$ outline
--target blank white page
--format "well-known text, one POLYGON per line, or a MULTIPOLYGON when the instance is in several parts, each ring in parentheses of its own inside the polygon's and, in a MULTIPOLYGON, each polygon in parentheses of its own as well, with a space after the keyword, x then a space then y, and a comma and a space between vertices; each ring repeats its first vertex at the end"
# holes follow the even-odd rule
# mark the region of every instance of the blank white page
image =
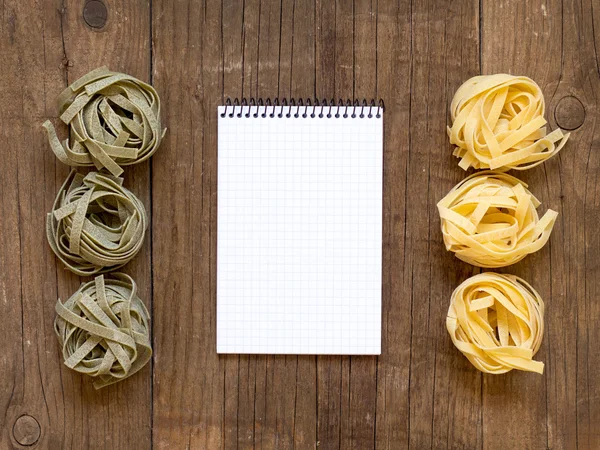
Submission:
POLYGON ((375 116, 376 106, 371 118, 358 116, 343 118, 345 107, 308 107, 308 118, 301 117, 306 107, 218 107, 217 325, 217 353, 287 354, 381 354, 382 188, 382 118, 375 116), (313 108, 317 115, 313 118, 309 115, 313 108), (322 108, 324 117, 318 118, 322 108))

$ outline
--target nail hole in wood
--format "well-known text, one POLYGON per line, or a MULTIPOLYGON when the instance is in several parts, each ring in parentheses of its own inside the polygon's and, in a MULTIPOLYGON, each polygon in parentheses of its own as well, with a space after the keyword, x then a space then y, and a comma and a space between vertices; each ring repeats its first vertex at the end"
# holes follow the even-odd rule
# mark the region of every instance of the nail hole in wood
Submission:
POLYGON ((559 100, 555 110, 555 121, 560 128, 566 130, 574 130, 580 127, 584 122, 586 114, 584 106, 580 100, 573 96, 566 96, 559 100))
POLYGON ((13 436, 16 442, 23 446, 30 446, 35 444, 39 440, 41 433, 41 428, 39 422, 33 417, 29 415, 21 415, 15 422, 13 428, 13 436))
POLYGON ((88 26, 97 29, 103 28, 105 25, 108 17, 108 13, 107 8, 103 1, 97 0, 91 0, 86 3, 83 10, 83 17, 88 26))

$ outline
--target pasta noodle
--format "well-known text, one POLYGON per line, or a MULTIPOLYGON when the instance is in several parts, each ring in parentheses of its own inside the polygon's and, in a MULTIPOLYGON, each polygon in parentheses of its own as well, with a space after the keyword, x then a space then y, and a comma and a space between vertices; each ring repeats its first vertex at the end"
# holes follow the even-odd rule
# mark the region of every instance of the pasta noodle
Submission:
POLYGON ((96 172, 91 172, 85 176, 72 171, 57 195, 52 212, 47 215, 47 239, 53 251, 68 269, 81 276, 93 275, 110 271, 122 266, 131 260, 142 247, 147 221, 145 209, 141 201, 132 193, 122 186, 123 179, 96 172))
POLYGON ((521 278, 511 275, 498 274, 489 272, 476 275, 466 280, 453 292, 446 322, 447 329, 454 344, 469 360, 480 371, 493 374, 500 374, 515 369, 543 374, 544 363, 532 360, 541 345, 544 328, 543 318, 544 304, 538 293, 526 282, 521 278))
POLYGON ((491 171, 472 174, 454 187, 437 205, 441 220, 441 227, 446 249, 453 252, 460 259, 477 267, 494 268, 511 265, 543 247, 548 240, 558 213, 549 209, 540 220, 536 210, 540 203, 527 189, 526 184, 508 174, 491 171))
POLYGON ((54 325, 66 366, 80 373, 86 374, 95 378, 94 387, 98 389, 129 377, 141 369, 151 358, 149 315, 145 306, 137 295, 137 285, 131 277, 122 273, 116 273, 105 279, 103 275, 99 275, 94 280, 84 284, 64 303, 58 300, 55 309, 57 314, 54 325))
POLYGON ((451 103, 452 126, 447 128, 450 142, 456 146, 453 154, 461 159, 459 166, 465 170, 471 167, 478 169, 507 169, 523 170, 536 166, 559 152, 568 140, 569 134, 564 134, 559 128, 546 135, 545 104, 543 95, 539 86, 530 78, 505 74, 477 76, 468 80, 459 87, 451 103))
POLYGON ((70 138, 61 143, 51 122, 47 120, 43 125, 47 132, 52 150, 62 163, 72 166, 95 166, 99 170, 105 167, 113 176, 118 176, 123 172, 122 165, 136 164, 147 159, 156 151, 166 130, 161 130, 160 113, 160 98, 153 87, 129 75, 111 71, 104 67, 100 67, 78 79, 59 95, 58 102, 61 120, 68 125, 70 138))

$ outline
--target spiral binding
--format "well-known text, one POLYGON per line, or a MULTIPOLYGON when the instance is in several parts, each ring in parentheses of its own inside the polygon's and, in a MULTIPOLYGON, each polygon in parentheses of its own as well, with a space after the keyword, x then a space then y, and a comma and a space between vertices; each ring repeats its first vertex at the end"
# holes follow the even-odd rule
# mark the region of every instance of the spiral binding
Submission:
POLYGON ((332 99, 315 100, 307 99, 276 99, 249 98, 236 99, 227 98, 224 111, 219 115, 224 118, 228 115, 231 119, 236 115, 239 119, 243 116, 247 118, 252 117, 258 118, 275 117, 316 118, 349 117, 370 118, 375 117, 380 118, 384 110, 384 102, 380 98, 377 104, 373 98, 369 103, 366 99, 343 102, 342 98, 336 102, 332 99), (271 112, 267 114, 267 107, 272 107, 271 112), (262 113, 259 114, 259 107, 264 107, 262 113), (257 107, 251 115, 251 107, 257 107), (281 107, 276 115, 275 107, 281 107), (243 113, 244 107, 248 107, 247 111, 243 113), (335 107, 335 114, 331 113, 335 107), (292 114, 293 107, 295 112, 292 114))

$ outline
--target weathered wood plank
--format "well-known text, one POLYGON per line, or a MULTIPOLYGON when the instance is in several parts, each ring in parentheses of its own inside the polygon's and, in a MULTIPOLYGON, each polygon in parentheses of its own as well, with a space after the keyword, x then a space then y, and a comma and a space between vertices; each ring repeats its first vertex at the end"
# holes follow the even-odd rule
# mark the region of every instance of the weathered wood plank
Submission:
POLYGON ((562 117, 562 126, 578 122, 577 115, 583 120, 583 125, 572 134, 570 141, 560 155, 537 168, 517 175, 529 184, 531 189, 542 201, 542 209, 552 208, 560 214, 549 243, 544 249, 507 270, 531 281, 546 302, 546 330, 544 342, 538 357, 546 363, 545 375, 541 377, 524 374, 512 374, 503 378, 486 378, 484 386, 484 443, 486 448, 498 448, 499 438, 507 445, 520 445, 533 448, 597 448, 600 444, 600 438, 594 426, 600 416, 600 410, 594 400, 600 386, 594 368, 598 362, 598 354, 592 343, 599 338, 597 327, 591 326, 598 317, 600 311, 593 294, 598 291, 597 263, 592 255, 598 248, 596 235, 598 178, 598 156, 592 147, 598 138, 597 123, 597 106, 600 83, 596 61, 593 9, 597 9, 597 2, 557 2, 499 3, 484 1, 483 44, 483 73, 506 72, 531 76, 542 88, 546 98, 546 115, 552 129, 562 117), (556 109, 570 95, 579 100, 581 105, 561 116, 556 109), (500 39, 500 33, 514 37, 509 40, 500 39))
MULTIPOLYGON (((548 89, 548 83, 559 76, 560 66, 536 60, 535 55, 548 51, 547 45, 557 45, 550 34, 540 41, 533 40, 533 33, 544 27, 542 11, 537 4, 537 13, 522 4, 514 9, 507 4, 500 9, 483 2, 482 55, 482 74, 505 72, 530 76, 541 85, 549 99, 552 94, 548 89), (506 27, 516 39, 504 42, 500 48, 496 44, 499 27, 506 27), (517 39, 524 39, 524 35, 516 37, 524 32, 530 36, 528 46, 521 45, 517 39), (498 21, 485 20, 494 14, 498 21), (505 6, 513 12, 503 12, 505 6), (533 17, 527 18, 526 14, 532 13, 533 17), (524 25, 529 30, 521 30, 524 25)), ((501 377, 483 376, 483 403, 484 448, 499 448, 501 438, 503 445, 518 444, 531 448, 541 448, 546 445, 546 395, 544 378, 534 374, 513 372, 501 377)), ((561 229, 558 225, 554 231, 553 238, 547 247, 514 266, 505 268, 504 272, 516 274, 530 281, 550 307, 554 303, 550 297, 550 249, 561 229)), ((532 191, 542 202, 542 210, 552 206, 547 189, 543 188, 547 171, 559 161, 555 159, 536 169, 516 174, 521 179, 528 183, 532 191)), ((545 357, 548 332, 547 326, 546 340, 539 353, 539 358, 548 362, 545 357)), ((546 320, 550 319, 551 309, 546 311, 546 320)))
MULTIPOLYGON (((108 17, 105 27, 98 31, 90 29, 82 18, 82 3, 70 0, 65 5, 63 21, 64 61, 67 69, 67 79, 69 83, 98 66, 105 65, 114 70, 126 72, 145 81, 150 81, 150 44, 149 39, 150 15, 147 1, 138 1, 120 5, 109 4, 108 17)), ((123 383, 108 387, 102 391, 95 391, 88 380, 83 379, 78 387, 81 377, 63 367, 62 372, 63 382, 67 377, 74 377, 72 391, 65 389, 66 405, 75 404, 68 413, 75 422, 81 413, 84 418, 82 425, 73 431, 73 448, 98 448, 107 445, 116 447, 147 448, 151 445, 151 380, 152 364, 148 364, 139 374, 123 383), (128 409, 136 404, 136 414, 132 415, 128 409)), ((140 296, 152 311, 151 286, 151 249, 152 230, 149 229, 142 250, 133 261, 122 269, 137 281, 140 296)), ((124 173, 125 185, 143 201, 150 216, 151 212, 149 162, 128 167, 124 173)), ((61 298, 66 300, 79 286, 81 279, 64 270, 59 263, 57 270, 58 291, 61 298)), ((55 87, 52 92, 53 100, 65 85, 55 87)), ((55 184, 54 194, 64 180, 64 176, 60 176, 55 184)), ((68 433, 71 426, 67 421, 64 429, 68 433)))
POLYGON ((221 448, 226 439, 224 425, 225 361, 220 361, 215 352, 216 345, 215 334, 216 308, 215 299, 216 233, 213 225, 216 214, 216 106, 222 99, 224 47, 221 33, 223 12, 218 2, 199 4, 181 0, 174 2, 153 1, 154 84, 162 95, 168 131, 166 138, 152 163, 153 203, 154 217, 153 226, 155 351, 156 359, 154 375, 153 439, 155 448, 221 448))
POLYGON ((463 80, 475 74, 479 70, 478 39, 478 5, 476 1, 467 0, 462 2, 417 2, 412 9, 412 57, 410 99, 410 129, 408 159, 406 169, 406 196, 404 261, 405 301, 410 302, 410 320, 405 326, 410 327, 409 419, 408 438, 410 447, 421 448, 456 446, 477 449, 479 433, 472 420, 479 420, 479 375, 451 345, 444 325, 451 292, 462 279, 471 274, 473 269, 446 252, 442 243, 436 204, 454 184, 465 176, 452 156, 445 132, 450 102, 455 90, 463 80), (463 398, 451 396, 457 390, 463 398))
POLYGON ((457 160, 451 156, 451 147, 444 132, 445 122, 449 123, 450 102, 456 90, 465 79, 478 74, 480 65, 479 48, 479 4, 475 1, 448 2, 444 5, 435 3, 430 8, 430 19, 433 23, 430 27, 430 63, 436 72, 443 72, 439 79, 435 76, 430 76, 427 98, 429 114, 434 114, 426 127, 432 131, 428 145, 432 148, 431 161, 442 161, 430 166, 430 236, 439 236, 429 246, 432 275, 428 318, 434 340, 432 408, 427 414, 432 414, 431 440, 434 448, 480 448, 482 444, 481 409, 481 374, 472 368, 468 360, 458 353, 450 341, 444 324, 452 292, 463 280, 480 271, 470 265, 462 263, 446 251, 439 233, 440 225, 436 204, 453 186, 467 175, 457 165, 457 160), (444 42, 440 45, 434 36, 444 34, 444 42), (434 17, 445 17, 445 24, 438 24, 434 17), (434 299, 445 299, 441 303, 434 299))
POLYGON ((409 386, 410 350, 410 305, 405 268, 406 197, 407 189, 405 182, 409 150, 409 141, 411 70, 411 6, 409 1, 400 2, 379 0, 377 11, 377 95, 385 101, 384 124, 383 221, 382 308, 382 354, 378 359, 377 382, 376 449, 399 449, 408 447, 409 386))
MULTIPOLYGON (((57 297, 67 299, 82 281, 62 268, 56 261, 45 240, 45 213, 51 209, 55 194, 70 170, 55 159, 49 148, 46 137, 40 125, 47 118, 57 118, 56 97, 71 81, 102 63, 149 81, 150 72, 149 11, 147 3, 142 1, 110 6, 108 23, 99 31, 90 30, 82 18, 82 3, 73 1, 36 3, 11 1, 3 3, 1 59, 5 69, 0 76, 4 100, 1 111, 4 142, 11 142, 3 151, 1 162, 3 193, 1 201, 6 220, 2 220, 2 236, 6 241, 2 248, 2 297, 11 301, 4 310, 1 329, 10 333, 3 341, 2 355, 8 355, 0 366, 0 379, 13 380, 6 399, 0 394, 2 432, 0 446, 5 449, 17 444, 12 432, 14 421, 23 414, 31 415, 39 423, 40 433, 37 448, 103 448, 107 445, 116 448, 146 448, 150 447, 151 365, 122 384, 95 391, 90 381, 64 367, 53 331, 54 307, 57 297), (137 413, 133 416, 127 409, 133 404, 137 413)), ((138 281, 141 298, 150 306, 150 239, 134 262, 123 269, 138 281)), ((142 164, 128 171, 126 183, 149 207, 149 187, 148 164, 142 164)))
POLYGON ((327 96, 335 96, 335 71, 336 57, 335 52, 336 30, 335 26, 336 20, 336 3, 325 0, 316 0, 315 5, 315 16, 316 20, 315 27, 315 86, 316 90, 315 94, 317 98, 323 98, 327 96))

